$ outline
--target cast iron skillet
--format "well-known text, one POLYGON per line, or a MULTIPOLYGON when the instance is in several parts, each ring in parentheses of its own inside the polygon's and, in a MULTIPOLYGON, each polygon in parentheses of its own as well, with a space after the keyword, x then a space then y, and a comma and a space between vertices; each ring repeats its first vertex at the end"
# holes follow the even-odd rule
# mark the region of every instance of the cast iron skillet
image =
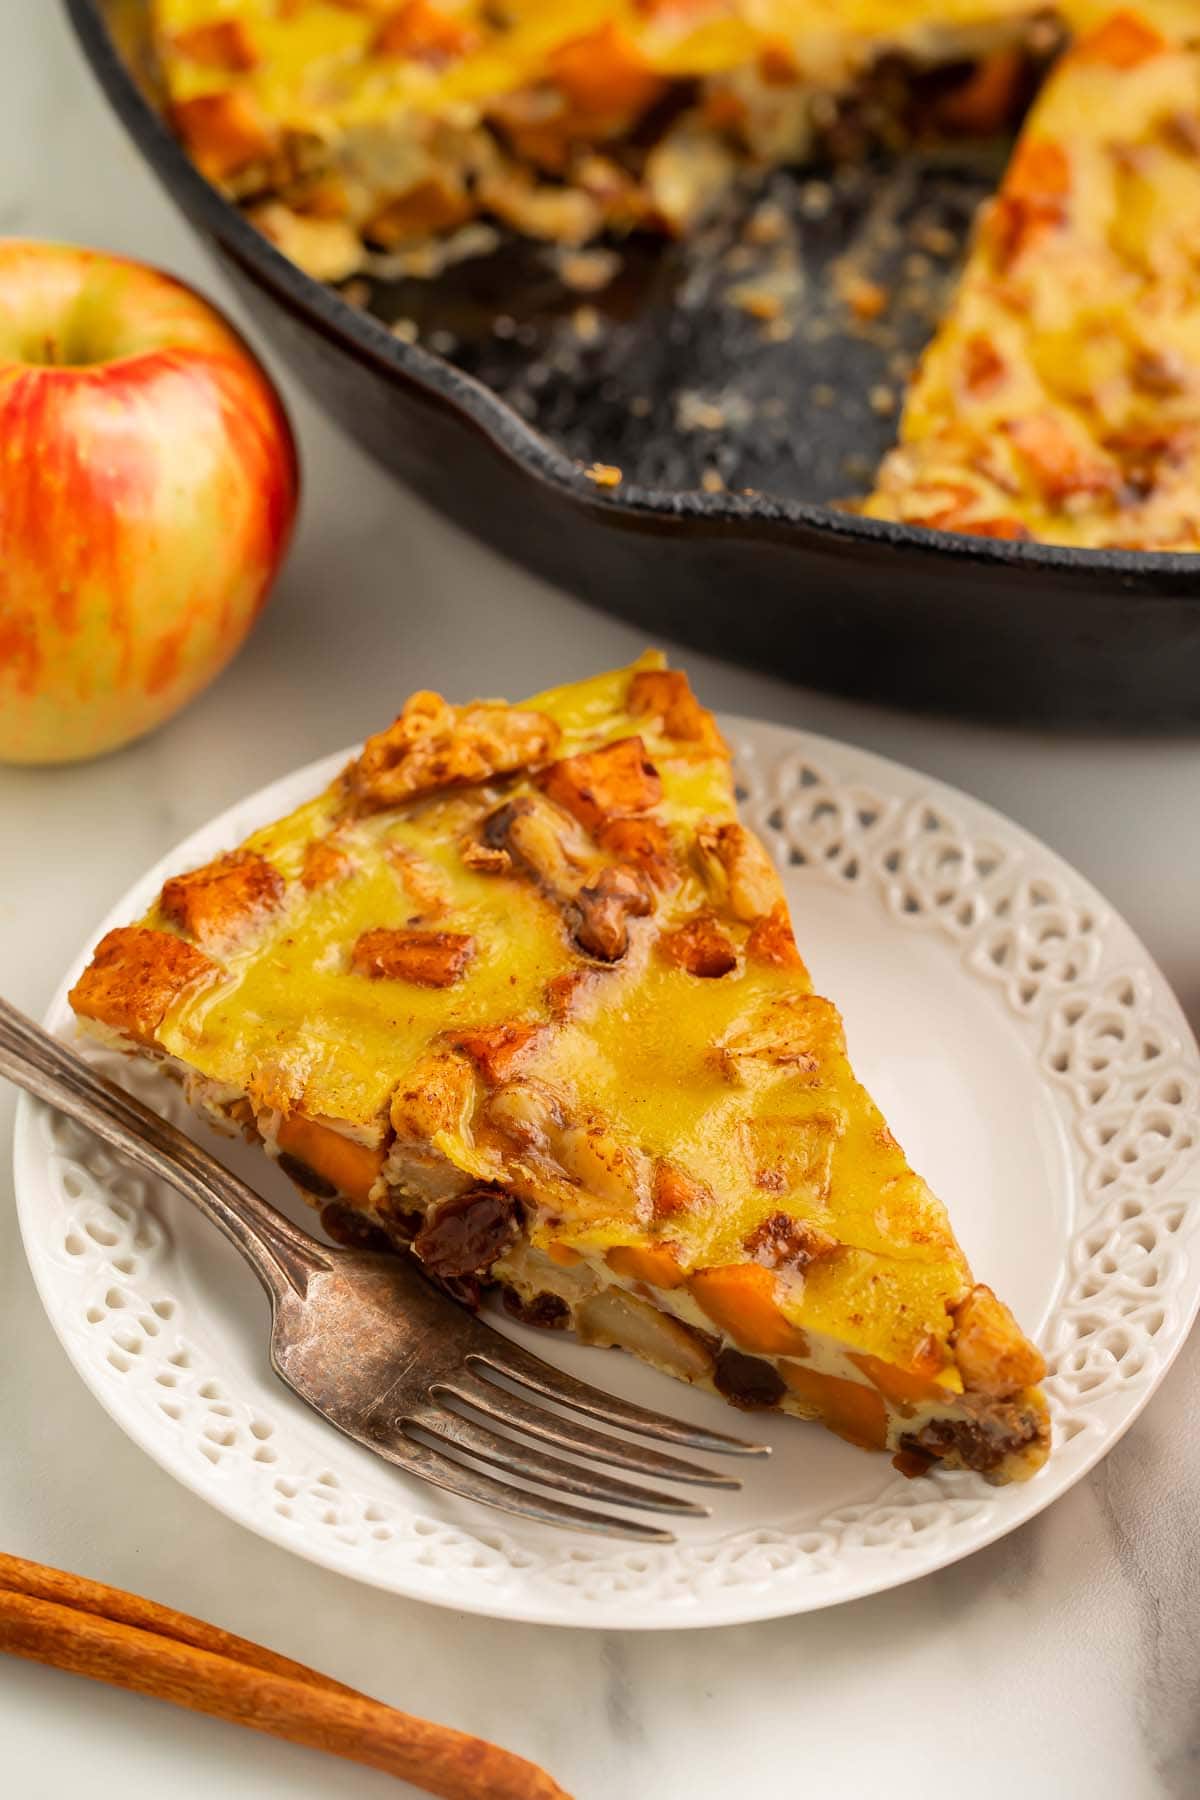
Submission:
MULTIPOLYGON (((154 107, 145 0, 65 0, 81 44, 115 110, 176 203, 207 239, 277 350, 341 425, 423 497, 492 546, 566 589, 645 628, 813 685, 899 704, 1001 718, 1162 728, 1200 722, 1200 556, 1082 551, 968 538, 862 520, 825 504, 851 489, 892 438, 887 389, 896 353, 916 349, 930 328, 928 293, 912 299, 884 349, 828 323, 809 333, 828 296, 833 258, 850 244, 868 248, 880 214, 916 216, 930 242, 962 238, 973 202, 993 177, 985 161, 904 158, 834 192, 833 205, 813 206, 812 174, 773 177, 785 214, 806 217, 798 253, 805 290, 793 339, 763 347, 763 326, 731 303, 746 218, 717 224, 699 244, 633 254, 599 300, 565 293, 541 252, 511 243, 430 283, 377 284, 364 309, 287 262, 189 163, 154 107), (411 315, 455 360, 398 338, 382 320, 411 315), (626 477, 616 490, 599 489, 580 466, 590 458, 621 464, 626 477), (729 489, 710 493, 694 486, 705 468, 725 476, 729 489)), ((937 271, 924 266, 915 286, 937 292, 937 271)))

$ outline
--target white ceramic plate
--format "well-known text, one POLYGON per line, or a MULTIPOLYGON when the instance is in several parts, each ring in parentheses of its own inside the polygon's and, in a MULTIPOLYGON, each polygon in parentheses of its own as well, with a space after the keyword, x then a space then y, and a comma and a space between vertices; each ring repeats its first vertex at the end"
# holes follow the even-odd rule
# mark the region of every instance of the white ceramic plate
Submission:
MULTIPOLYGON (((963 1473, 909 1481, 815 1427, 754 1415, 776 1453, 670 1548, 642 1548, 518 1524, 408 1480, 323 1425, 274 1380, 266 1361, 267 1313, 253 1275, 183 1199, 128 1171, 68 1122, 27 1101, 17 1119, 16 1188, 27 1253, 48 1315, 80 1374, 117 1423, 168 1471, 242 1524, 314 1561, 404 1595, 479 1613, 563 1624, 632 1628, 715 1625, 819 1608, 913 1579, 979 1548, 1028 1519, 1078 1480, 1133 1422, 1179 1349, 1200 1300, 1200 1163, 1194 1141, 1200 1110, 1200 1055, 1168 986, 1130 930, 1074 871, 995 812, 920 775, 830 740, 732 720, 746 814, 780 860, 802 948, 817 982, 844 1010, 853 1058, 918 1167, 945 1198, 975 1272, 1002 1293, 1047 1352, 1056 1449, 1032 1483, 997 1490, 963 1473)), ((278 781, 203 828, 147 873, 89 938, 145 909, 167 873, 206 860, 316 791, 346 759, 344 753, 278 781)), ((505 1324, 546 1356, 633 1399, 721 1427, 738 1423, 723 1405, 636 1365, 505 1324)), ((296 1217, 305 1209, 263 1157, 211 1135, 214 1147, 296 1217)), ((150 1070, 113 1058, 115 1074, 180 1119, 183 1102, 150 1070)), ((84 959, 80 953, 49 1010, 50 1028, 70 1033, 65 993, 84 959)))

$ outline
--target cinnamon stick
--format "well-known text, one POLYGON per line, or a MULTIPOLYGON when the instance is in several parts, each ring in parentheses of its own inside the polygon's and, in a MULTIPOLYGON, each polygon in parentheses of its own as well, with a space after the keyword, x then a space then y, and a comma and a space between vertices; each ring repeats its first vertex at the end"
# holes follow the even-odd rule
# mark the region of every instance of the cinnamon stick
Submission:
POLYGON ((570 1800, 561 1788, 535 1764, 481 1740, 403 1713, 348 1690, 282 1674, 257 1662, 253 1665, 179 1639, 66 1603, 11 1589, 0 1589, 0 1650, 203 1712, 397 1776, 442 1800, 570 1800))
POLYGON ((129 1592, 81 1576, 0 1552, 0 1588, 53 1602, 151 1632, 223 1656, 236 1662, 331 1691, 355 1696, 357 1691, 286 1657, 205 1622, 129 1592))

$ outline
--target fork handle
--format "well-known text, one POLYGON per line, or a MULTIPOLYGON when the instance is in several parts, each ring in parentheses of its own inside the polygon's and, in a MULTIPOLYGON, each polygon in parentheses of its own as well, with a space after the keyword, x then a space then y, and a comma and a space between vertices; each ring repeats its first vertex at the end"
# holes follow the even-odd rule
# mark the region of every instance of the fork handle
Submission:
POLYGON ((183 1193, 229 1239, 252 1267, 274 1303, 288 1290, 303 1295, 310 1277, 332 1266, 322 1246, 257 1194, 190 1137, 92 1068, 77 1054, 0 997, 0 1074, 78 1122, 140 1167, 183 1193))

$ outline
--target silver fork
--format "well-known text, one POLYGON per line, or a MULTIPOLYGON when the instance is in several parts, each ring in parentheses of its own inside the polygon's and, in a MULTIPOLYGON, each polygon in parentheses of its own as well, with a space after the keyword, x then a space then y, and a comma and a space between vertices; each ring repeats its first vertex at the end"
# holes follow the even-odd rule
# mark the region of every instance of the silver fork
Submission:
POLYGON ((299 1228, 181 1131, 110 1081, 27 1017, 0 999, 0 1074, 80 1123, 140 1166, 182 1192, 243 1253, 268 1294, 272 1316, 270 1352, 273 1370, 297 1395, 340 1431, 408 1473, 481 1504, 559 1526, 664 1544, 674 1536, 660 1527, 569 1504, 485 1473, 477 1464, 583 1499, 668 1514, 707 1517, 709 1507, 565 1461, 540 1444, 642 1476, 732 1490, 740 1480, 596 1430, 547 1408, 545 1400, 608 1425, 695 1450, 763 1456, 769 1448, 679 1422, 611 1396, 560 1371, 457 1306, 423 1276, 414 1257, 347 1250, 323 1244, 299 1228))

